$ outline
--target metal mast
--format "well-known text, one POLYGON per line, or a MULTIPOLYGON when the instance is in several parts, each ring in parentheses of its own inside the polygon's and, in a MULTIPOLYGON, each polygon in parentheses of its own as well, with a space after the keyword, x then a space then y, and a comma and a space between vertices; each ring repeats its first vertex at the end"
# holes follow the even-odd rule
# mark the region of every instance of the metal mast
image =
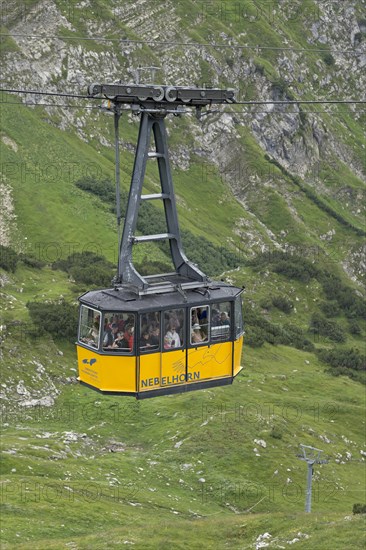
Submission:
POLYGON ((307 470, 307 487, 306 491, 305 512, 310 513, 311 511, 312 482, 313 468, 314 464, 320 464, 327 463, 327 460, 320 459, 320 456, 323 451, 313 447, 300 444, 302 455, 298 455, 299 458, 307 462, 308 469, 307 470))
POLYGON ((174 191, 169 159, 165 119, 168 114, 178 115, 187 111, 183 107, 195 107, 198 118, 202 108, 215 104, 234 103, 234 90, 228 90, 134 84, 130 85, 118 84, 91 84, 88 89, 88 94, 93 97, 99 96, 108 99, 110 103, 110 110, 114 111, 115 129, 116 180, 117 208, 117 221, 119 226, 121 217, 120 208, 119 133, 118 129, 121 112, 121 104, 130 105, 132 112, 140 115, 140 125, 123 232, 119 248, 118 269, 115 286, 127 287, 140 295, 208 286, 210 280, 197 266, 188 260, 183 251, 181 239, 174 191), (136 243, 169 240, 171 257, 176 272, 166 274, 145 276, 139 274, 133 264, 132 251, 136 243), (167 232, 153 235, 135 235, 139 209, 142 201, 159 200, 163 201, 167 232), (151 159, 157 160, 158 165, 161 193, 142 195, 147 162, 151 159), (154 138, 155 148, 150 150, 151 137, 154 138))

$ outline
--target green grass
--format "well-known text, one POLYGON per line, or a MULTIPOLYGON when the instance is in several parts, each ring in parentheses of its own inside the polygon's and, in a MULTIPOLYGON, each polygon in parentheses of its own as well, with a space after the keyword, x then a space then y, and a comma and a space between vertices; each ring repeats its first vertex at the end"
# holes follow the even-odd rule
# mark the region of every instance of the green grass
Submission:
MULTIPOLYGON (((74 383, 69 377, 76 376, 76 359, 73 345, 46 337, 36 340, 19 326, 9 324, 10 320, 28 320, 25 304, 29 298, 54 299, 62 294, 70 299, 73 294, 64 274, 46 268, 34 270, 20 266, 3 289, 2 298, 7 304, 4 317, 2 387, 5 397, 2 415, 2 509, 2 544, 4 548, 58 548, 74 541, 79 548, 105 548, 131 541, 139 548, 186 548, 201 540, 201 547, 252 548, 259 535, 268 532, 280 545, 292 540, 301 532, 299 548, 325 548, 329 540, 332 548, 343 550, 346 538, 357 547, 362 540, 363 518, 352 517, 352 504, 363 500, 364 484, 362 456, 364 429, 361 419, 365 404, 365 393, 362 385, 346 378, 331 378, 313 353, 305 353, 288 347, 266 345, 259 349, 243 348, 243 370, 232 386, 142 401, 99 395, 74 383), (330 463, 315 467, 313 482, 313 514, 304 514, 306 465, 297 458, 300 443, 321 448, 330 463), (18 401, 46 396, 53 396, 54 406, 20 407, 18 401), (26 398, 15 390, 20 379, 29 393, 26 398), (117 442, 122 452, 110 452, 109 447, 117 442), (256 440, 265 440, 265 448, 256 440)), ((236 277, 244 277, 249 291, 246 303, 282 288, 296 304, 298 311, 286 316, 279 311, 270 312, 275 322, 291 319, 299 325, 306 324, 320 290, 314 283, 306 287, 275 275, 269 283, 261 283, 257 275, 247 269, 236 277)))
MULTIPOLYGON (((352 516, 352 504, 364 501, 364 418, 365 399, 364 386, 345 377, 331 377, 316 355, 283 346, 243 347, 243 370, 232 386, 143 401, 99 395, 76 384, 76 355, 72 344, 32 335, 26 301, 76 299, 77 290, 64 273, 45 267, 37 271, 21 264, 1 289, 2 430, 0 534, 2 548, 100 548, 123 547, 133 543, 135 548, 254 548, 259 535, 270 533, 270 548, 286 547, 297 536, 296 547, 312 550, 358 548, 364 544, 364 517, 352 516), (322 448, 329 462, 314 469, 312 514, 304 514, 306 466, 297 456, 300 443, 322 448), (21 407, 21 400, 52 397, 53 406, 21 407), (109 452, 114 442, 119 442, 122 452, 109 452), (21 379, 30 395, 22 394, 21 379), (253 440, 265 440, 265 449, 253 440)), ((232 160, 206 160, 200 140, 209 119, 192 123, 193 116, 168 121, 172 159, 187 151, 191 160, 187 170, 172 165, 181 227, 222 247, 237 248, 242 260, 276 241, 314 252, 313 261, 340 274, 338 264, 358 266, 359 256, 349 257, 349 250, 358 252, 362 239, 313 203, 288 176, 268 161, 250 131, 251 119, 241 106, 234 107, 238 137, 231 145, 232 160), (331 230, 336 230, 330 241, 323 236, 331 230)), ((12 233, 13 245, 49 262, 87 248, 116 261, 115 217, 100 200, 76 188, 75 180, 89 173, 114 180, 114 148, 103 145, 100 138, 113 142, 113 118, 81 109, 74 111, 83 123, 84 140, 79 139, 72 128, 62 133, 63 111, 1 104, 1 136, 12 139, 18 151, 1 141, 2 177, 12 189, 18 229, 12 233)), ((128 68, 153 64, 165 67, 156 77, 175 83, 169 65, 177 65, 185 84, 203 83, 216 78, 216 64, 223 69, 217 76, 221 86, 237 87, 245 97, 257 98, 264 84, 256 78, 260 72, 269 87, 279 81, 286 93, 306 99, 325 97, 336 87, 347 96, 356 86, 357 72, 344 73, 325 64, 320 43, 309 44, 310 28, 316 14, 315 2, 305 2, 295 18, 285 19, 295 5, 272 6, 257 2, 184 2, 159 6, 159 16, 172 18, 171 35, 161 40, 242 45, 294 46, 312 51, 297 53, 293 74, 278 66, 282 50, 187 47, 188 58, 182 56, 182 46, 133 45, 128 56, 114 48, 113 55, 119 64, 118 78, 131 79, 128 68), (332 76, 329 84, 319 84, 326 75, 332 76), (310 78, 313 73, 320 75, 317 83, 310 78)), ((287 315, 275 308, 262 314, 274 324, 291 323, 306 330, 324 295, 316 279, 305 285, 269 271, 244 267, 226 274, 234 284, 246 285, 245 310, 267 298, 284 294, 297 308, 287 315)), ((56 34, 74 37, 66 44, 80 45, 88 52, 111 55, 111 44, 98 41, 78 41, 77 36, 90 35, 90 23, 103 29, 103 35, 141 40, 140 26, 130 26, 146 7, 137 6, 119 19, 105 0, 83 10, 57 0, 61 13, 72 20, 74 31, 61 27, 56 34)), ((347 207, 342 188, 363 193, 365 184, 325 146, 319 156, 321 189, 313 190, 339 215, 359 228, 363 222, 363 207, 353 197, 347 207)), ((327 127, 326 139, 336 140, 360 173, 364 157, 363 117, 342 106, 325 113, 323 107, 313 108, 314 114, 303 116, 296 139, 311 140, 313 119, 327 127)), ((137 119, 121 118, 122 186, 128 189, 138 128, 137 119)), ((150 257, 163 262, 165 254, 152 245, 137 250, 136 261, 150 257)), ((361 336, 347 335, 347 342, 335 348, 362 347, 366 324, 360 320, 361 336)), ((157 170, 150 165, 145 184, 147 192, 157 192, 157 170)), ((21 55, 15 41, 8 38, 1 41, 1 54, 21 55)), ((62 89, 69 74, 66 60, 60 77, 51 81, 62 89)), ((342 280, 357 289, 357 285, 342 270, 342 280)), ((315 342, 316 347, 334 347, 327 339, 315 342)), ((348 321, 340 314, 335 320, 346 329, 348 321)), ((3 101, 15 101, 13 96, 3 95, 3 101)), ((34 0, 24 7, 32 12, 34 0)), ((361 18, 360 2, 354 7, 361 18)))

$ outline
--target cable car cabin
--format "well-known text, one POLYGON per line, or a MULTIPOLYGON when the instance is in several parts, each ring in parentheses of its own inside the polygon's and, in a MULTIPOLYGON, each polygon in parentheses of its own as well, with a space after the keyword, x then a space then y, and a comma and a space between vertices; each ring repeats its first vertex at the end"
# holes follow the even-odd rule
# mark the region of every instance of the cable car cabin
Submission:
POLYGON ((89 291, 79 298, 81 304, 77 347, 80 382, 98 391, 144 398, 230 384, 241 369, 240 363, 243 337, 241 294, 243 289, 212 281, 194 264, 188 260, 183 251, 169 159, 165 118, 169 114, 182 114, 187 107, 195 107, 199 116, 201 109, 215 104, 233 103, 233 90, 205 89, 119 83, 115 84, 93 84, 87 89, 91 97, 101 96, 108 99, 108 109, 114 113, 116 167, 116 207, 118 228, 121 221, 120 196, 119 142, 118 131, 122 104, 130 105, 134 113, 140 115, 140 126, 122 236, 119 243, 118 270, 111 289, 89 291), (133 265, 133 245, 150 241, 169 241, 171 260, 175 271, 167 274, 142 276, 133 265), (166 234, 136 235, 137 221, 140 205, 145 201, 163 201, 166 234), (160 184, 160 193, 143 194, 144 179, 148 160, 157 162, 160 184))
POLYGON ((212 283, 206 291, 192 290, 140 297, 123 289, 114 289, 90 291, 81 296, 79 331, 77 347, 80 382, 100 392, 134 396, 138 399, 230 384, 242 368, 240 364, 243 339, 241 289, 221 283, 212 283))

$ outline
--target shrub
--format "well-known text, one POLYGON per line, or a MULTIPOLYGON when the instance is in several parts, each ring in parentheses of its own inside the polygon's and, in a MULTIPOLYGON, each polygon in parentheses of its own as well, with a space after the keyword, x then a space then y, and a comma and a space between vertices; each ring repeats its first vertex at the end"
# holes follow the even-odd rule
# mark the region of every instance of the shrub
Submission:
POLYGON ((275 426, 273 426, 270 433, 270 437, 271 437, 275 439, 282 439, 283 435, 281 429, 275 426))
POLYGON ((271 298, 267 297, 264 297, 266 298, 261 299, 259 303, 260 307, 267 310, 270 310, 273 304, 271 298))
POLYGON ((276 325, 270 322, 266 319, 254 309, 249 309, 244 315, 244 320, 247 331, 246 343, 253 347, 260 347, 265 341, 273 345, 280 344, 292 346, 298 349, 309 351, 313 351, 314 347, 312 343, 305 336, 304 332, 300 328, 293 325, 276 325))
POLYGON ((290 279, 295 279, 307 283, 313 278, 317 277, 319 273, 319 269, 314 266, 309 260, 298 255, 280 251, 270 251, 272 252, 261 253, 248 263, 257 268, 261 268, 270 266, 274 272, 280 273, 290 279))
MULTIPOLYGON (((100 197, 103 201, 113 203, 115 202, 116 193, 114 184, 108 179, 99 180, 89 176, 84 178, 80 179, 75 182, 75 185, 82 190, 87 191, 100 197)), ((126 194, 122 190, 121 194, 123 199, 126 198, 126 194)), ((121 201, 125 204, 125 200, 121 201)))
POLYGON ((358 321, 352 320, 350 320, 349 323, 349 332, 354 335, 360 335, 361 333, 361 328, 357 322, 358 321))
POLYGON ((366 356, 360 353, 358 349, 351 348, 349 349, 330 349, 332 350, 322 349, 318 350, 318 355, 321 360, 329 364, 333 367, 338 367, 360 371, 366 371, 366 356))
POLYGON ((331 66, 335 64, 335 60, 333 56, 329 53, 325 53, 323 56, 323 62, 329 66, 331 66))
POLYGON ((19 256, 23 264, 32 268, 40 269, 46 265, 47 264, 43 261, 38 259, 33 256, 24 254, 20 254, 19 256))
POLYGON ((115 272, 115 267, 103 257, 89 251, 85 251, 81 253, 76 253, 69 256, 66 259, 57 261, 52 264, 52 269, 60 269, 67 272, 75 281, 78 284, 83 284, 87 286, 94 286, 109 287, 115 272))
POLYGON ((289 314, 293 309, 293 304, 290 300, 285 297, 281 296, 275 296, 277 297, 273 297, 272 302, 275 307, 280 310, 287 314, 289 314))
POLYGON ((277 261, 273 266, 273 271, 280 274, 284 275, 288 278, 298 280, 307 284, 315 274, 312 269, 308 269, 307 265, 303 263, 302 264, 294 261, 288 260, 277 261))
POLYGON ((312 333, 323 336, 327 337, 331 340, 337 342, 346 342, 346 337, 344 331, 340 325, 334 321, 330 321, 325 318, 321 313, 317 312, 312 315, 309 329, 312 333))
POLYGON ((33 322, 37 327, 40 334, 47 332, 56 338, 72 340, 75 340, 77 334, 78 318, 78 307, 65 301, 60 302, 47 303, 39 302, 29 302, 26 304, 33 322))
POLYGON ((353 505, 353 514, 365 514, 366 512, 366 504, 363 504, 357 503, 353 505))
POLYGON ((326 371, 329 374, 336 377, 344 375, 353 380, 357 382, 359 382, 365 385, 366 385, 366 378, 363 373, 356 371, 352 369, 348 369, 345 367, 337 367, 335 368, 331 368, 326 371))
POLYGON ((292 324, 286 324, 283 326, 283 330, 286 335, 288 339, 288 345, 289 345, 298 349, 306 351, 314 351, 314 346, 312 342, 308 339, 306 337, 304 332, 301 328, 296 326, 292 324))
POLYGON ((344 284, 340 278, 332 273, 323 271, 319 279, 322 284, 325 295, 330 300, 336 301, 344 313, 349 318, 364 318, 366 315, 366 300, 361 297, 351 288, 344 284))
POLYGON ((171 267, 169 264, 159 261, 149 260, 148 258, 144 258, 144 261, 141 263, 136 263, 134 264, 138 272, 143 276, 151 274, 155 274, 167 273, 171 271, 171 267))
POLYGON ((334 301, 329 301, 320 303, 320 307, 322 311, 325 315, 327 317, 335 317, 340 314, 340 309, 336 301, 332 300, 334 301))
POLYGON ((265 339, 263 331, 258 327, 254 326, 248 326, 247 331, 247 333, 245 337, 245 343, 250 346, 255 348, 256 347, 261 347, 265 343, 265 339))
POLYGON ((354 36, 354 45, 356 46, 360 45, 363 39, 362 32, 356 32, 354 36))
POLYGON ((279 79, 273 82, 272 85, 273 98, 284 96, 287 93, 288 89, 288 84, 283 78, 279 78, 279 79))
POLYGON ((19 257, 18 255, 12 248, 0 245, 0 267, 4 269, 9 272, 15 272, 19 257))

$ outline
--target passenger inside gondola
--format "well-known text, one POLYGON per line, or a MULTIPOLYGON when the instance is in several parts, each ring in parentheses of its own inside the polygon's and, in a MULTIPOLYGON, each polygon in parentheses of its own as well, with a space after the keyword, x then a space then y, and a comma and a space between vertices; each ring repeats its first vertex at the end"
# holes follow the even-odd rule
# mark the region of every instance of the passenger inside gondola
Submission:
POLYGON ((201 326, 197 323, 195 323, 192 328, 191 335, 191 343, 193 344, 198 343, 202 343, 204 340, 204 338, 201 331, 201 326))
POLYGON ((167 349, 176 348, 180 348, 181 344, 180 337, 176 329, 176 324, 174 319, 171 319, 169 329, 164 337, 164 348, 167 349))
POLYGON ((133 349, 134 339, 134 325, 132 324, 126 324, 124 336, 125 341, 126 340, 129 351, 133 349))
POLYGON ((128 342, 124 339, 124 335, 123 332, 119 332, 118 331, 117 336, 112 345, 112 349, 128 349, 128 342))
POLYGON ((112 348, 115 340, 116 340, 118 331, 118 325, 117 323, 113 323, 109 326, 108 324, 107 326, 104 333, 103 340, 103 348, 108 348, 106 349, 112 348))
POLYGON ((145 328, 142 333, 140 341, 140 351, 149 351, 153 346, 151 340, 151 336, 148 328, 145 328))
POLYGON ((160 328, 158 324, 156 326, 152 325, 149 327, 149 331, 151 348, 152 349, 158 350, 160 346, 160 328))
POLYGON ((219 323, 221 326, 226 325, 230 325, 230 320, 227 313, 224 310, 220 315, 220 323, 219 323))

